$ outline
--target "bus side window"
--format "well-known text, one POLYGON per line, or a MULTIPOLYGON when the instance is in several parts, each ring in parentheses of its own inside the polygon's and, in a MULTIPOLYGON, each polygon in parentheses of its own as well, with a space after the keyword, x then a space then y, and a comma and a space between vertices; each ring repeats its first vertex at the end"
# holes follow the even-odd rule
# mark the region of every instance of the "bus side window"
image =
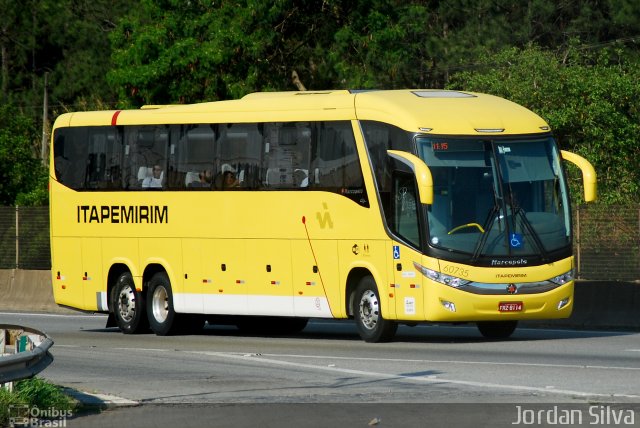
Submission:
POLYGON ((369 204, 352 127, 350 121, 328 121, 319 123, 317 127, 317 138, 312 139, 311 156, 309 176, 309 185, 313 188, 330 191, 341 194, 368 208, 369 204))
POLYGON ((177 144, 172 140, 170 155, 170 180, 168 184, 170 189, 210 189, 212 184, 214 159, 215 155, 216 125, 205 124, 197 125, 184 125, 172 130, 172 138, 176 138, 177 144))
POLYGON ((131 189, 153 188, 157 190, 166 186, 167 154, 169 135, 169 129, 165 126, 132 126, 125 128, 125 163, 126 168, 125 181, 125 186, 131 189))
POLYGON ((61 128, 56 131, 54 137, 54 165, 57 178, 61 183, 70 188, 76 190, 83 190, 85 185, 86 168, 78 168, 73 165, 86 165, 88 160, 88 146, 87 142, 88 134, 88 128, 84 127, 73 127, 69 128, 61 128))
POLYGON ((262 143, 263 139, 260 124, 249 124, 240 123, 236 124, 220 125, 219 136, 216 142, 216 150, 215 165, 213 173, 213 183, 214 189, 221 190, 255 189, 258 185, 258 173, 261 162, 262 143))
POLYGON ((118 189, 122 188, 121 174, 122 160, 122 153, 123 149, 118 128, 112 127, 92 127, 88 129, 88 149, 89 151, 86 166, 85 183, 84 187, 87 189, 118 189))
POLYGON ((263 184, 264 188, 279 189, 294 189, 308 186, 308 175, 309 153, 312 132, 311 125, 306 122, 293 122, 289 123, 268 123, 264 125, 265 133, 264 146, 265 158, 264 162, 265 166, 263 184))

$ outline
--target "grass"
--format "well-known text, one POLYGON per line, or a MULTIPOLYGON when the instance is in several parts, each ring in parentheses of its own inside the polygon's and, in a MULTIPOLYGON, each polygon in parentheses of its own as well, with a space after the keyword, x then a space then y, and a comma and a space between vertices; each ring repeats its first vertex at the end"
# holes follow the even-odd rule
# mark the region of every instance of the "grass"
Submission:
POLYGON ((0 427, 9 425, 9 418, 16 415, 10 414, 10 410, 19 407, 26 409, 39 409, 35 412, 45 416, 49 415, 51 419, 59 419, 61 415, 71 416, 76 411, 78 404, 75 400, 64 394, 61 388, 41 378, 34 377, 30 379, 21 380, 14 383, 13 391, 11 392, 4 388, 0 388, 0 427))

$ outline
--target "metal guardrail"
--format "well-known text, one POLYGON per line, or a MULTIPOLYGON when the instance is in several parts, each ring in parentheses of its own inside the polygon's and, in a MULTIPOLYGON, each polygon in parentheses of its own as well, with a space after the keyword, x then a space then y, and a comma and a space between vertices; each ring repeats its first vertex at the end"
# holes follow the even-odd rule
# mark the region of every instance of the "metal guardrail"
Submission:
POLYGON ((48 335, 32 328, 15 325, 0 324, 0 332, 2 344, 2 348, 6 347, 5 339, 7 336, 7 332, 21 332, 15 336, 17 343, 13 345, 17 348, 14 353, 8 353, 0 357, 0 384, 11 382, 32 377, 48 367, 53 360, 53 356, 48 352, 54 342, 48 335))

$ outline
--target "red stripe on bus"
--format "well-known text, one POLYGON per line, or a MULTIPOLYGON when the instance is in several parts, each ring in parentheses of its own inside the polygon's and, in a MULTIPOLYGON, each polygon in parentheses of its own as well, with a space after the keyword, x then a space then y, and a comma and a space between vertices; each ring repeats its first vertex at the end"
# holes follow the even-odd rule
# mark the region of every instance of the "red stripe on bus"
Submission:
POLYGON ((112 126, 116 126, 118 117, 121 112, 122 111, 118 110, 113 115, 111 123, 112 126))

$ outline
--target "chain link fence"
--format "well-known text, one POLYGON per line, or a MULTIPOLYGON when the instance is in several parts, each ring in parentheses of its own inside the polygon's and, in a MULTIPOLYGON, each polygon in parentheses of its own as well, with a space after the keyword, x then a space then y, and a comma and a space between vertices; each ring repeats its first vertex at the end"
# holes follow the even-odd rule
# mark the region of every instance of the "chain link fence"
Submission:
MULTIPOLYGON (((583 205, 574 209, 574 246, 578 278, 587 280, 640 281, 640 206, 613 206, 583 205)), ((48 207, 0 207, 0 269, 21 269, 46 270, 51 268, 50 259, 49 226, 48 207)))
POLYGON ((49 212, 48 207, 0 207, 0 268, 5 269, 46 270, 51 268, 50 253, 49 222, 49 212))
POLYGON ((579 278, 593 280, 640 281, 640 205, 634 206, 609 206, 587 205, 578 207, 574 212, 574 250, 579 278))

